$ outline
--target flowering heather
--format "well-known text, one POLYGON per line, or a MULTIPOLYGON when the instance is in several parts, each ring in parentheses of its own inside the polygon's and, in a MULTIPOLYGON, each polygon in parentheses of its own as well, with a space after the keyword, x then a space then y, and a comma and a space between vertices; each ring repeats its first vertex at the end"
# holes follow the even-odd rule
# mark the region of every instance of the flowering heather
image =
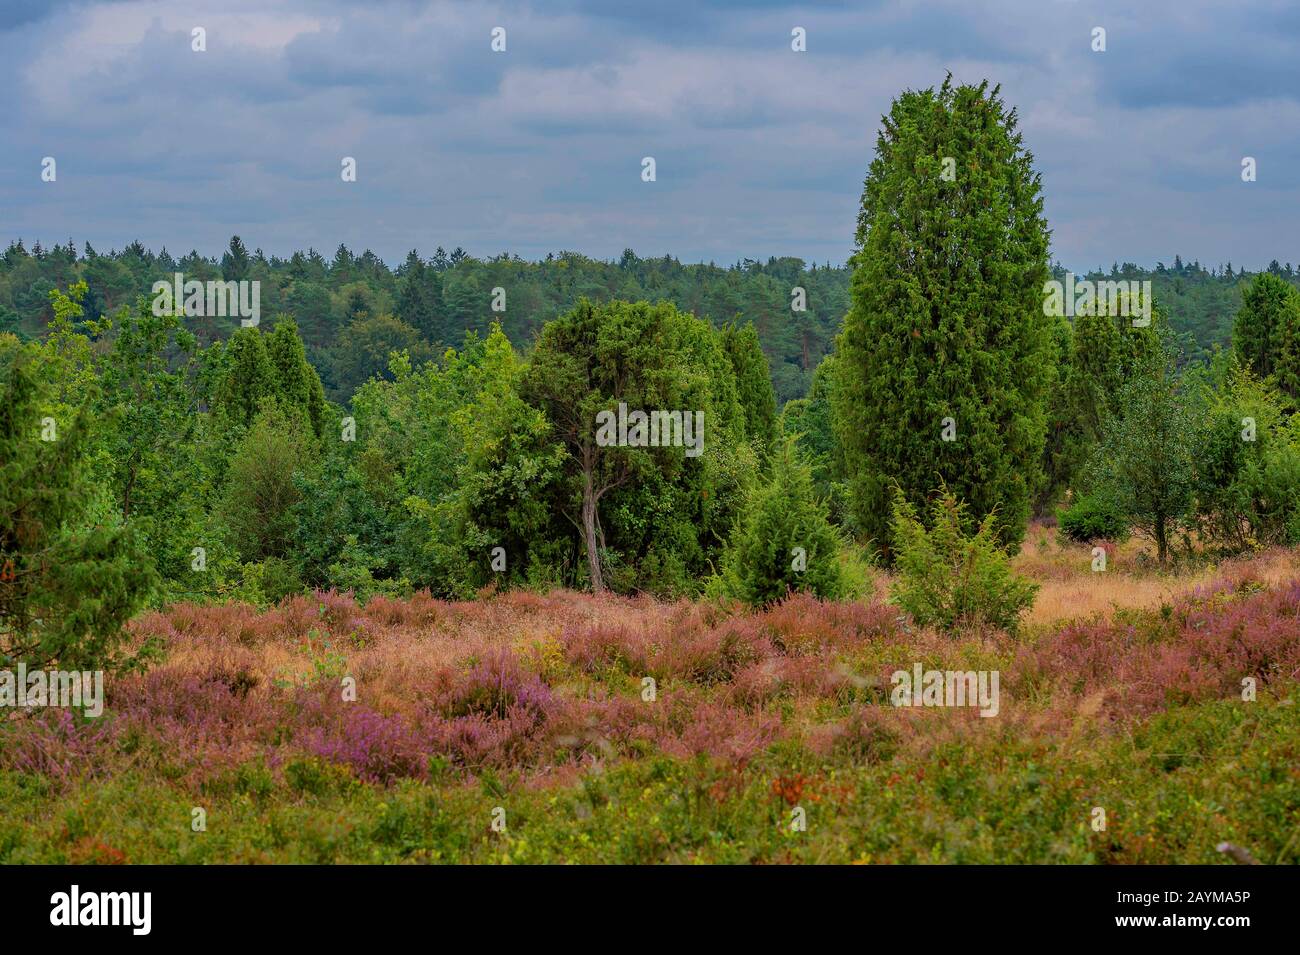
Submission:
POLYGON ((1260 593, 1240 593, 1240 583, 1200 589, 1159 611, 1112 621, 1070 624, 1021 652, 1013 669, 1013 687, 1050 684, 1058 691, 1083 696, 1102 694, 1106 711, 1113 715, 1149 713, 1169 705, 1240 695, 1245 677, 1285 695, 1300 677, 1300 581, 1260 593))
POLYGON ((477 714, 487 717, 504 717, 514 711, 529 715, 540 721, 544 720, 552 702, 551 690, 538 675, 526 673, 511 653, 498 650, 482 661, 475 663, 468 673, 456 686, 449 707, 451 716, 477 714))
POLYGON ((112 730, 110 725, 93 720, 81 720, 68 709, 40 711, 11 721, 9 745, 0 747, 0 764, 48 777, 61 783, 94 773, 101 750, 112 741, 112 730))
POLYGON ((337 719, 326 726, 311 727, 304 732, 299 743, 306 752, 348 766, 358 778, 372 782, 387 782, 395 778, 420 774, 424 761, 417 737, 400 716, 384 716, 359 704, 337 714, 337 719))
MULTIPOLYGON (((878 599, 835 603, 800 594, 765 610, 564 592, 503 594, 472 602, 443 602, 421 593, 406 602, 378 596, 363 606, 338 593, 291 598, 260 614, 247 606, 175 606, 133 621, 133 640, 161 639, 165 656, 151 671, 109 679, 104 717, 88 722, 63 711, 12 715, 0 725, 0 771, 29 773, 70 794, 82 780, 110 781, 139 773, 185 792, 186 805, 268 785, 328 794, 337 779, 396 792, 404 786, 473 787, 477 779, 513 779, 528 789, 585 786, 622 766, 689 764, 708 776, 708 801, 755 798, 782 806, 796 790, 806 804, 857 799, 841 780, 845 774, 880 771, 870 790, 924 787, 934 768, 970 758, 984 778, 1000 778, 1020 765, 1104 751, 1193 706, 1224 706, 1224 719, 1246 718, 1242 679, 1254 678, 1262 708, 1292 695, 1300 676, 1300 579, 1276 580, 1281 564, 1271 555, 1266 563, 1229 565, 1218 580, 1195 576, 1179 594, 1085 619, 1032 627, 1018 637, 994 631, 955 637, 911 625, 896 608, 878 599), (918 665, 926 669, 1001 672, 1001 705, 996 718, 982 719, 973 707, 896 707, 891 704, 891 673, 918 665), (346 677, 355 683, 356 700, 345 699, 346 677)), ((1136 836, 1117 838, 1124 858, 1149 862, 1149 847, 1136 836)), ((1162 754, 1180 752, 1186 744, 1161 742, 1157 732, 1150 746, 1162 754)), ((1059 793, 1062 808, 1097 797, 1059 793)))

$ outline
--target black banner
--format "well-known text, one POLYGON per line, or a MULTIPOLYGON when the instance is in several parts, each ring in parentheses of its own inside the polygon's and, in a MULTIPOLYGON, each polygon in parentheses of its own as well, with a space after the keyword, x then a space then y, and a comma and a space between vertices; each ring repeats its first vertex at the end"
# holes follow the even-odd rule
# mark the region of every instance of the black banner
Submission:
POLYGON ((277 940, 373 941, 376 931, 428 921, 470 931, 477 924, 496 941, 504 934, 541 939, 544 932, 641 929, 657 933, 682 922, 712 926, 723 936, 741 937, 776 922, 799 924, 806 930, 854 920, 873 935, 885 925, 911 925, 918 938, 970 928, 973 938, 1014 937, 1018 929, 1047 930, 1058 940, 1104 937, 1176 938, 1183 945, 1193 936, 1228 944, 1261 930, 1272 934, 1294 924, 1294 870, 1257 866, 1128 868, 1088 867, 848 867, 588 869, 377 867, 11 867, 0 870, 6 914, 25 940, 37 935, 84 943, 108 937, 129 945, 182 940, 221 942, 277 940))

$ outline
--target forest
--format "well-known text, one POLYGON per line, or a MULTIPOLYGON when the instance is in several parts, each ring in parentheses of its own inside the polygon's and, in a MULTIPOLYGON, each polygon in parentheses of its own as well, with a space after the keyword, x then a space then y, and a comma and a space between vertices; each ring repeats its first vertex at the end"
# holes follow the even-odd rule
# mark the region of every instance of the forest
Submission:
MULTIPOLYGON (((264 315, 286 315, 296 321, 308 355, 332 400, 343 404, 373 375, 388 375, 388 353, 405 349, 417 363, 461 345, 466 331, 485 335, 496 320, 516 348, 525 349, 545 323, 572 308, 579 299, 666 302, 718 324, 751 322, 758 332, 779 403, 807 395, 818 363, 829 353, 849 301, 850 265, 812 264, 795 257, 744 260, 731 265, 684 264, 671 256, 640 258, 629 248, 618 261, 601 262, 574 252, 558 252, 534 263, 505 253, 479 260, 457 247, 449 254, 440 246, 428 257, 413 249, 403 262, 392 268, 368 250, 358 254, 341 244, 329 259, 316 250, 295 251, 286 259, 249 249, 237 235, 220 256, 204 257, 194 250, 180 257, 133 242, 120 251, 97 252, 89 243, 27 247, 15 237, 0 259, 0 331, 42 338, 54 317, 49 293, 83 279, 88 285, 83 307, 87 319, 99 319, 149 293, 155 281, 168 280, 177 272, 196 280, 259 281, 264 315), (492 289, 507 289, 506 307, 497 313, 492 308, 492 289), (804 289, 802 304, 794 302, 794 288, 804 289)), ((1243 290, 1254 276, 1229 262, 1206 267, 1174 255, 1173 264, 1146 268, 1127 262, 1078 272, 1079 277, 1150 281, 1188 360, 1208 358, 1215 345, 1227 345, 1243 290)), ((192 325, 191 330, 205 343, 224 339, 238 324, 218 315, 192 325)), ((1266 271, 1296 286, 1300 273, 1274 260, 1266 271)), ((1057 262, 1052 273, 1059 278, 1066 270, 1057 262)))

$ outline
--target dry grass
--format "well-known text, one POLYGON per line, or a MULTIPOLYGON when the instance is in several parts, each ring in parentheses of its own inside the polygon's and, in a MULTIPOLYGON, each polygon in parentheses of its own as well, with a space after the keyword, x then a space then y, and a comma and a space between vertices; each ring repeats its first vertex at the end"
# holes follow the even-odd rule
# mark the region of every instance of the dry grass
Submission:
MULTIPOLYGON (((1110 619, 1116 609, 1155 609, 1218 579, 1250 577, 1269 587, 1300 578, 1300 549, 1270 548, 1249 556, 1215 562, 1208 561, 1161 570, 1153 563, 1151 543, 1135 537, 1120 544, 1106 543, 1107 559, 1105 572, 1093 572, 1092 545, 1059 543, 1055 529, 1035 523, 1029 527, 1020 552, 1012 563, 1015 571, 1040 585, 1033 607, 1023 618, 1029 626, 1044 628, 1076 619, 1110 619)), ((869 597, 881 601, 887 600, 893 574, 877 571, 869 597)))
POLYGON ((1035 524, 1029 527, 1022 549, 1014 563, 1015 570, 1041 585, 1034 606, 1025 619, 1031 624, 1048 625, 1062 621, 1096 616, 1109 617, 1115 609, 1153 609, 1222 577, 1249 576, 1270 587, 1300 577, 1300 551, 1275 548, 1247 557, 1163 571, 1150 563, 1150 544, 1136 537, 1120 545, 1107 544, 1106 572, 1092 571, 1092 548, 1085 545, 1060 545, 1054 530, 1035 524))

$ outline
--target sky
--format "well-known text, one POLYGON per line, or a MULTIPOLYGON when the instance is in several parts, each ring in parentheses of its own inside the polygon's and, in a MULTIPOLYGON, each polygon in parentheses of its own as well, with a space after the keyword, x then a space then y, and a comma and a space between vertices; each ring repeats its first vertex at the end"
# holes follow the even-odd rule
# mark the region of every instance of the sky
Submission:
POLYGON ((427 256, 439 245, 485 256, 507 252, 531 259, 566 250, 608 259, 623 252, 722 263, 787 255, 839 264, 851 253, 858 205, 882 115, 899 91, 936 86, 950 70, 956 81, 1000 83, 1041 173, 1054 259, 1077 271, 1125 260, 1148 266, 1175 258, 1258 269, 1273 259, 1300 263, 1300 2, 1293 0, 1123 0, 875 0, 787 3, 776 0, 539 0, 531 3, 302 0, 0 1, 0 241, 87 242, 102 252, 138 239, 154 249, 219 255, 233 233, 270 255, 313 246, 329 255, 340 242, 398 263, 412 247, 427 256), (356 159, 356 182, 342 181, 342 157, 356 159), (1256 182, 1242 182, 1242 158, 1255 159, 1256 182), (56 181, 41 181, 43 158, 56 159, 56 181), (655 158, 655 182, 642 181, 643 158, 655 158), (806 52, 790 48, 795 27, 806 32, 806 52), (505 52, 491 49, 496 27, 505 29, 505 52), (1106 51, 1093 51, 1096 27, 1106 30, 1106 51), (194 51, 193 29, 206 32, 206 51, 194 51))

